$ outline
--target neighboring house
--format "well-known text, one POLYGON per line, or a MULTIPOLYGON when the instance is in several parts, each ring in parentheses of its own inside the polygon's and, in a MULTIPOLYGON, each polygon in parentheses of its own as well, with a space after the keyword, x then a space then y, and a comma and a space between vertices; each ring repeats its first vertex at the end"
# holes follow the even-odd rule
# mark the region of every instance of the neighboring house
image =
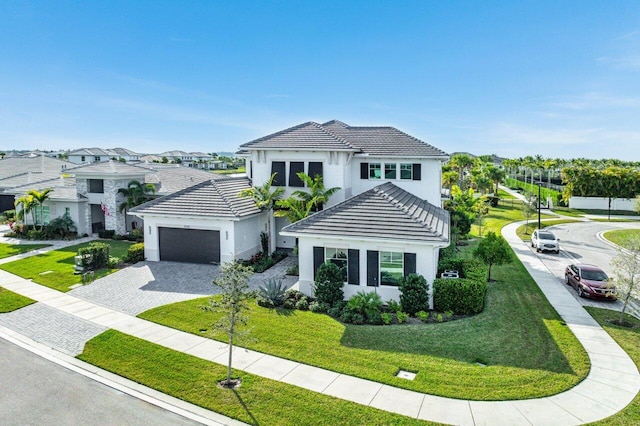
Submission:
POLYGON ((14 209, 15 196, 11 191, 16 188, 26 185, 34 185, 40 182, 57 178, 68 168, 75 167, 72 163, 44 156, 35 157, 31 156, 17 157, 8 157, 0 160, 0 213, 5 211, 14 209))
POLYGON ((123 148, 104 149, 98 148, 83 148, 72 151, 67 154, 68 161, 77 164, 81 164, 99 162, 105 162, 113 159, 118 160, 122 159, 126 162, 137 162, 142 155, 133 151, 123 148))
POLYGON ((211 155, 200 152, 188 152, 177 150, 173 151, 169 151, 156 155, 161 158, 166 158, 170 162, 176 163, 177 162, 182 164, 187 167, 206 170, 215 168, 210 164, 215 158, 211 155))
POLYGON ((164 197, 154 200, 132 209, 129 213, 144 219, 145 256, 147 260, 155 261, 162 260, 198 263, 220 263, 248 257, 260 251, 260 232, 267 229, 268 219, 266 213, 257 208, 251 199, 238 197, 239 192, 251 187, 251 182, 245 177, 228 177, 224 178, 211 179, 164 197))

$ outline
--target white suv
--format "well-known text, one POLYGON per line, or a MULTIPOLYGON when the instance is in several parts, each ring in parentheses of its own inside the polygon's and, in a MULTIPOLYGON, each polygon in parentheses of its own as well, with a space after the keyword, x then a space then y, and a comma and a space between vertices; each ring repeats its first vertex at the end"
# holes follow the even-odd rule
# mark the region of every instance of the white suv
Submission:
POLYGON ((536 229, 533 233, 531 237, 531 246, 536 249, 537 252, 546 251, 554 251, 557 255, 560 251, 560 246, 559 241, 552 232, 544 230, 536 229))

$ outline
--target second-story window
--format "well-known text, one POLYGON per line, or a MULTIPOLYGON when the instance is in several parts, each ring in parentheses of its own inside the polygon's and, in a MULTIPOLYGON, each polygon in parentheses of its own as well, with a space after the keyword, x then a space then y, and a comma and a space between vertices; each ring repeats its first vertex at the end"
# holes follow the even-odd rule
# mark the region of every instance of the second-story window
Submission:
POLYGON ((275 172, 275 176, 273 181, 272 186, 286 186, 286 163, 283 161, 273 161, 271 171, 272 176, 275 172))
POLYGON ((104 193, 104 181, 101 179, 88 179, 88 189, 89 193, 104 193))
POLYGON ((385 163, 385 179, 396 179, 396 164, 394 163, 385 163))
POLYGON ((381 179, 381 164, 379 163, 369 163, 369 179, 381 179))
POLYGON ((299 162, 291 161, 289 165, 289 179, 288 183, 290 187, 304 187, 304 183, 299 177, 297 173, 304 172, 304 162, 299 162))

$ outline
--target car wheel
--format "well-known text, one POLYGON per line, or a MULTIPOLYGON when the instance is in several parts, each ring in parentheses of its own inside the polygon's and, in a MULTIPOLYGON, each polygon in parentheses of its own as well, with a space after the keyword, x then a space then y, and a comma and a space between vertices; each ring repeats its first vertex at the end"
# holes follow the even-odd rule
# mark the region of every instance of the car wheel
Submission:
POLYGON ((536 252, 540 253, 541 251, 541 249, 540 248, 536 248, 536 252))
POLYGON ((531 247, 534 248, 535 247, 533 241, 531 241, 531 247))
POLYGON ((565 277, 564 281, 566 285, 570 285, 569 278, 570 277, 566 274, 565 273, 565 277))
POLYGON ((578 296, 582 298, 585 297, 585 294, 583 290, 579 285, 577 289, 578 295, 578 296))
POLYGON ((555 251, 555 254, 559 254, 560 252, 559 248, 558 250, 555 251))

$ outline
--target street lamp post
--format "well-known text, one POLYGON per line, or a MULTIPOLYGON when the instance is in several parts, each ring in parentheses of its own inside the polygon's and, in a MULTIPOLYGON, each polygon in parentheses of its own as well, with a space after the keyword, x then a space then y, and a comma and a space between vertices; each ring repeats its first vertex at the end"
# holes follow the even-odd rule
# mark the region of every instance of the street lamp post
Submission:
POLYGON ((541 181, 536 182, 536 183, 538 187, 538 204, 537 208, 538 212, 538 229, 541 229, 541 191, 542 181, 541 181))

